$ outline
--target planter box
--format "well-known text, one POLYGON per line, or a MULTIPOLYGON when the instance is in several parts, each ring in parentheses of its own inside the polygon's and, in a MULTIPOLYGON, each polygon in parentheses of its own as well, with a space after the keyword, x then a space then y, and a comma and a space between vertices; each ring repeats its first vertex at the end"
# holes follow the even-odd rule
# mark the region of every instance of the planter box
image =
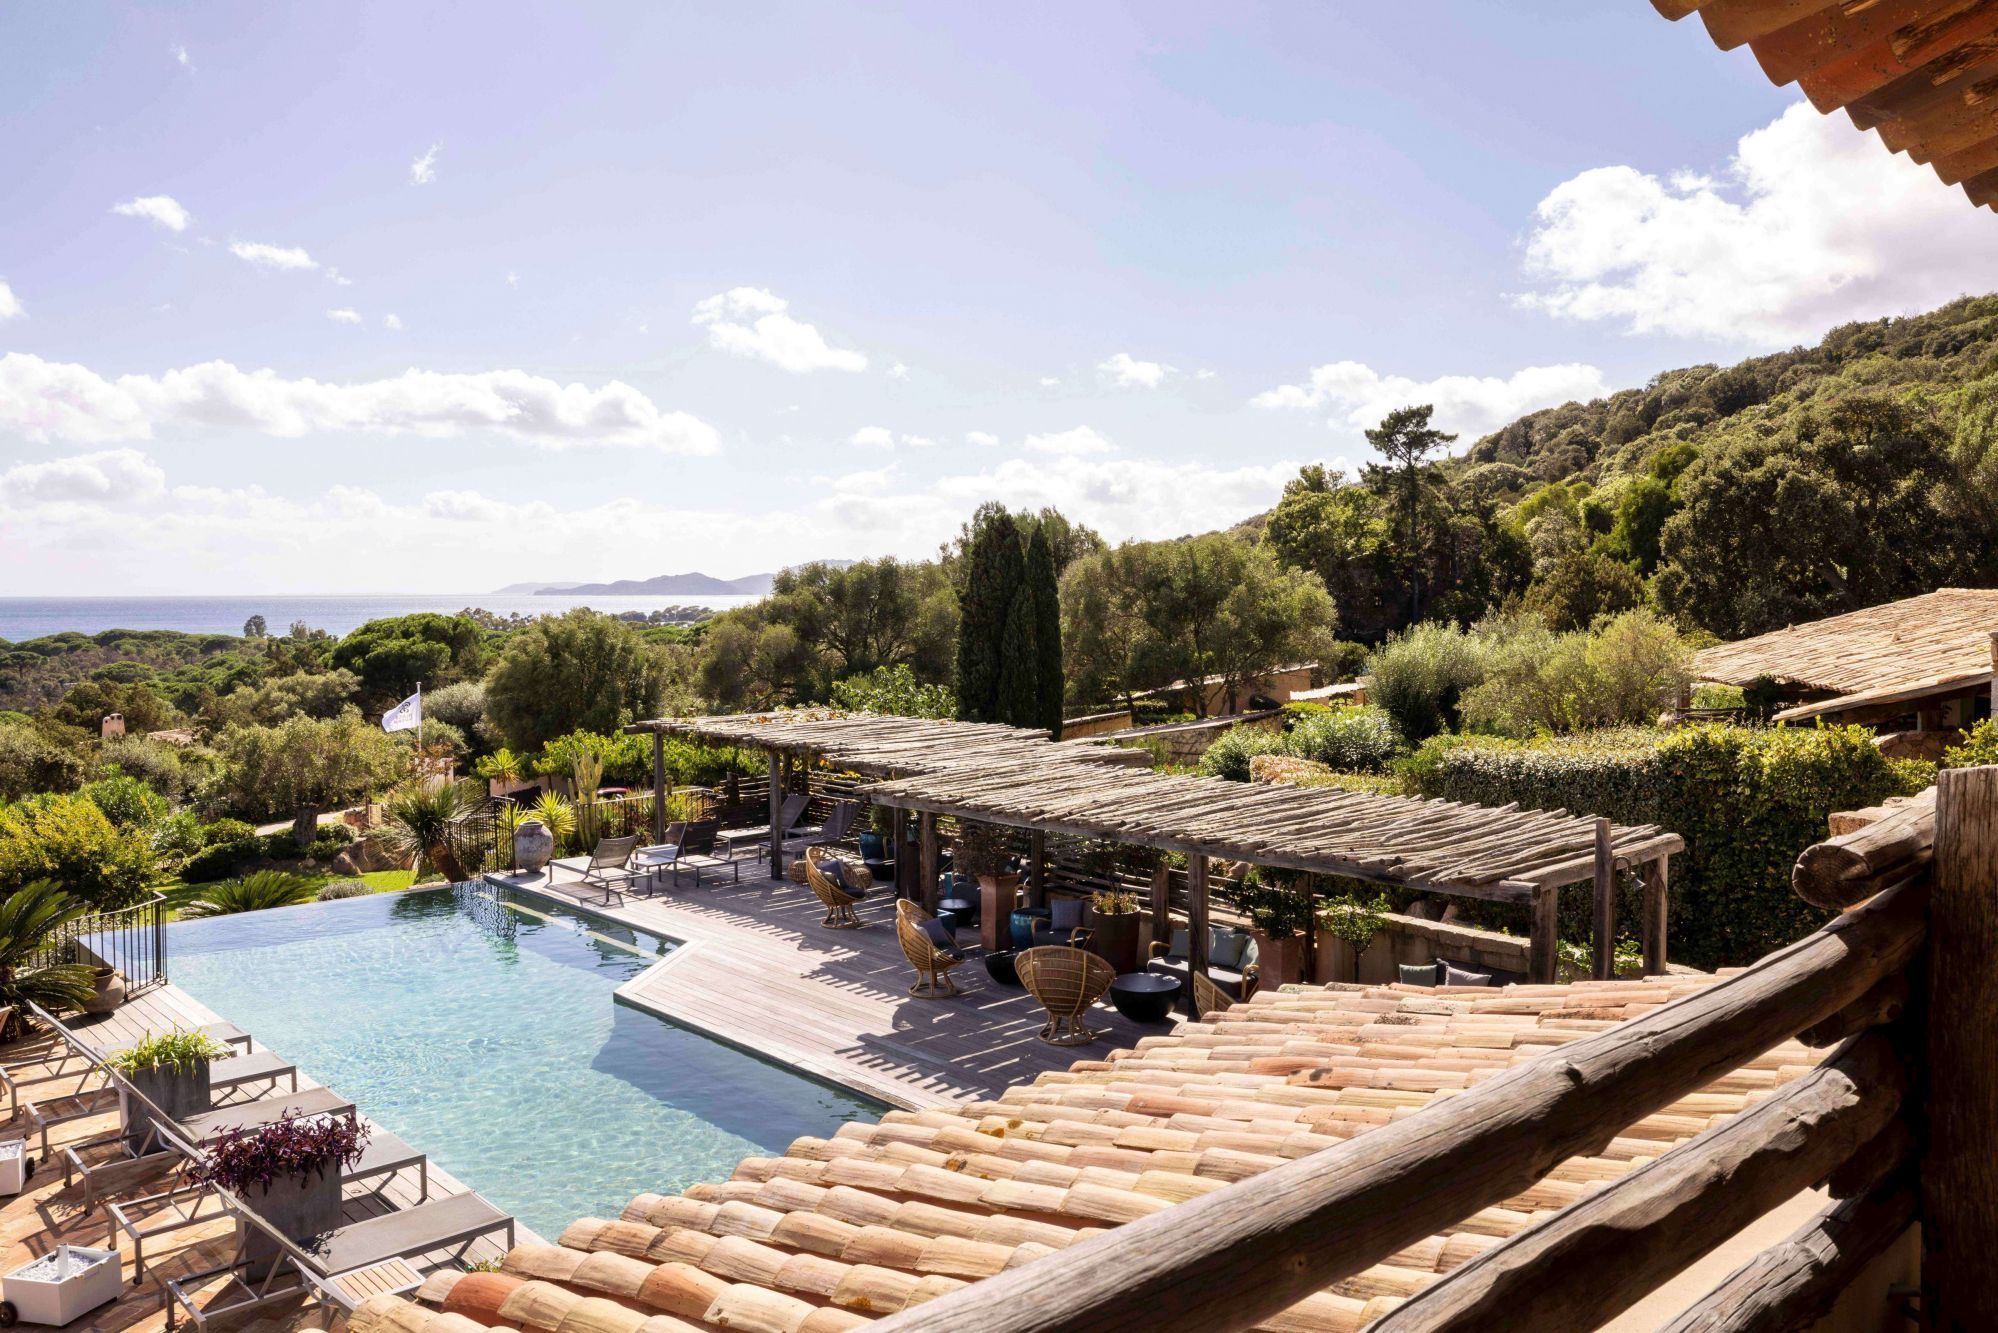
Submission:
POLYGON ((990 953, 1012 947, 1009 925, 1011 914, 1019 904, 1020 876, 1009 874, 998 876, 981 876, 979 930, 981 947, 990 953))
POLYGON ((62 1245, 54 1251, 0 1278, 0 1297, 13 1307, 17 1321, 62 1326, 117 1298, 122 1292, 122 1271, 117 1251, 62 1245))
POLYGON ((1301 982, 1305 941, 1301 933, 1282 939, 1273 939, 1260 931, 1255 931, 1259 970, 1258 989, 1273 989, 1279 985, 1301 982))
MULTIPOLYGON (((273 1181, 268 1187, 245 1190, 237 1196, 254 1212, 299 1248, 310 1250, 309 1241, 341 1224, 340 1170, 336 1164, 327 1169, 273 1181)), ((262 1279, 283 1257, 278 1245, 260 1228, 246 1223, 246 1255, 252 1279, 262 1279)))
POLYGON ((1090 949, 1106 960, 1118 975, 1139 971, 1138 958, 1140 918, 1137 912, 1103 914, 1090 907, 1085 916, 1092 932, 1090 949))
MULTIPOLYGON (((182 1073, 164 1069, 141 1070, 125 1076, 129 1082, 171 1120, 177 1121, 212 1109, 209 1063, 203 1059, 192 1072, 182 1073)), ((137 1137, 147 1129, 154 1118, 145 1107, 132 1098, 126 1097, 122 1099, 125 1134, 137 1137)))

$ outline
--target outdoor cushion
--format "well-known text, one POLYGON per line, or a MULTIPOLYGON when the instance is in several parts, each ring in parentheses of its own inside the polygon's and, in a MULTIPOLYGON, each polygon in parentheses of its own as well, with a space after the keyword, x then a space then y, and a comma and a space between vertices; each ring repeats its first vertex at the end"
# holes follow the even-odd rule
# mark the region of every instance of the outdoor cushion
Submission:
POLYGON ((838 863, 840 871, 840 887, 849 895, 858 898, 866 896, 870 886, 867 880, 871 878, 865 868, 848 862, 842 861, 838 863))
POLYGON ((953 932, 940 920, 932 918, 922 922, 919 927, 935 947, 942 950, 954 950, 956 941, 953 932))
POLYGON ((1490 974, 1459 968, 1445 961, 1439 964, 1443 971, 1443 984, 1447 986, 1491 986, 1493 979, 1490 974))
POLYGON ((1238 971, 1244 967, 1243 957, 1251 938, 1245 933, 1233 930, 1217 930, 1211 933, 1209 967, 1238 971))
POLYGON ((1188 929, 1180 926, 1172 931, 1168 953, 1169 957, 1183 960, 1189 956, 1190 948, 1190 934, 1188 929))
POLYGON ((1400 982, 1407 985, 1434 986, 1440 984, 1442 973, 1445 965, 1440 962, 1422 965, 1401 964, 1398 969, 1400 982))
POLYGON ((1082 926, 1085 903, 1080 899, 1055 899, 1050 904, 1051 916, 1050 925, 1053 930, 1065 932, 1082 926))

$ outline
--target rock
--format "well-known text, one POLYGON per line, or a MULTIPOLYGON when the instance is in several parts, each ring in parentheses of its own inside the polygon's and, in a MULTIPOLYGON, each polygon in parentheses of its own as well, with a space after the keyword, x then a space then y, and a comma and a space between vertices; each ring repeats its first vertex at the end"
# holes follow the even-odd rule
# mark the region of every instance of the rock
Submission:
POLYGON ((331 861, 331 873, 343 876, 355 876, 378 871, 411 868, 412 858, 398 854, 384 839, 367 838, 348 845, 331 861))

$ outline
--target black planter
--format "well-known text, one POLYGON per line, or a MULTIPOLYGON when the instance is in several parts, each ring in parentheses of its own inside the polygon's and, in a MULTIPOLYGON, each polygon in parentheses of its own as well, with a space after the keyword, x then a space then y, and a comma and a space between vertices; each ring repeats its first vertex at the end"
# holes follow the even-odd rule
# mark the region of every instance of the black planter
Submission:
MULTIPOLYGON (((241 1197, 251 1210, 306 1253, 313 1253, 315 1238, 338 1227, 342 1222, 341 1174, 337 1162, 322 1172, 310 1172, 274 1181, 267 1187, 246 1189, 241 1197)), ((284 1255, 278 1244, 262 1229, 250 1224, 246 1241, 246 1256, 253 1281, 265 1277, 284 1255)))
POLYGON ((983 958, 984 965, 991 979, 997 983, 1009 987, 1020 988, 1022 984, 1019 979, 1016 967, 1016 952, 1012 950, 987 952, 983 958))
MULTIPOLYGON (((199 1060, 191 1071, 181 1072, 163 1068, 144 1069, 125 1075, 126 1079, 170 1120, 178 1121, 212 1109, 209 1061, 199 1060)), ((124 1126, 126 1134, 136 1139, 149 1127, 155 1118, 137 1099, 127 1098, 125 1102, 124 1126)))

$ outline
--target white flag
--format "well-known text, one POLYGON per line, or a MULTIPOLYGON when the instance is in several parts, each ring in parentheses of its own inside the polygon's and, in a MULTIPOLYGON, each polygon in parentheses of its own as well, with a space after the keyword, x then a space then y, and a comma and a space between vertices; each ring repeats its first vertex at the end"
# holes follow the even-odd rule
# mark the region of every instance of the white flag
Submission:
POLYGON ((382 719, 382 726, 385 733, 419 728, 422 719, 421 696, 420 691, 385 713, 382 719))

